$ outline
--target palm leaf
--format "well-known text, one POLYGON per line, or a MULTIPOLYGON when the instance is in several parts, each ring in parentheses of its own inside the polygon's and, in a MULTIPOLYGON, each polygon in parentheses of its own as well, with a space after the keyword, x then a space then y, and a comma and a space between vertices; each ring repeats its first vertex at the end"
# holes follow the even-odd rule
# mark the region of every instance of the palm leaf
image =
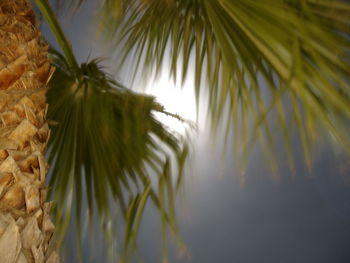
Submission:
MULTIPOLYGON (((186 153, 188 147, 181 138, 169 133, 165 127, 153 116, 154 112, 164 112, 163 107, 154 101, 153 97, 135 93, 127 89, 104 73, 97 59, 81 65, 78 74, 69 67, 63 56, 56 51, 51 50, 56 71, 51 82, 47 96, 49 105, 48 117, 52 124, 52 137, 49 143, 49 161, 51 165, 51 177, 50 182, 51 196, 56 203, 56 221, 61 228, 57 231, 61 240, 70 223, 70 218, 74 213, 79 241, 82 230, 82 223, 86 214, 91 225, 97 217, 101 222, 101 230, 105 231, 106 237, 113 239, 118 238, 109 231, 115 231, 115 209, 119 209, 126 226, 124 244, 119 244, 119 248, 124 247, 125 251, 120 253, 127 258, 135 246, 138 230, 146 203, 151 202, 167 216, 161 218, 166 226, 170 227, 171 231, 176 232, 176 227, 172 210, 167 211, 168 207, 159 206, 160 200, 157 190, 151 186, 158 183, 157 174, 161 177, 164 166, 169 166, 168 155, 174 156, 172 163, 174 167, 178 166, 180 175, 186 153), (129 205, 125 202, 129 199, 129 205)), ((172 196, 175 191, 172 186, 172 180, 168 180, 167 194, 172 196)))
POLYGON ((292 156, 290 145, 291 136, 285 127, 296 126, 304 151, 304 156, 307 163, 311 162, 311 148, 316 138, 315 134, 319 128, 329 133, 339 143, 349 150, 350 143, 344 125, 349 119, 350 115, 349 81, 350 77, 350 41, 348 37, 350 30, 350 5, 342 1, 321 0, 317 1, 254 0, 191 0, 173 0, 169 1, 147 0, 132 0, 124 3, 125 13, 121 20, 104 13, 104 18, 117 45, 123 45, 124 51, 120 64, 134 62, 135 73, 141 65, 141 69, 149 72, 145 75, 157 74, 165 63, 170 64, 170 72, 176 80, 180 68, 182 81, 188 76, 189 68, 194 67, 194 81, 197 98, 208 91, 212 126, 215 130, 221 122, 229 131, 233 128, 237 138, 236 145, 245 150, 250 143, 260 138, 269 153, 273 147, 272 132, 281 131, 286 141, 288 156, 292 156))

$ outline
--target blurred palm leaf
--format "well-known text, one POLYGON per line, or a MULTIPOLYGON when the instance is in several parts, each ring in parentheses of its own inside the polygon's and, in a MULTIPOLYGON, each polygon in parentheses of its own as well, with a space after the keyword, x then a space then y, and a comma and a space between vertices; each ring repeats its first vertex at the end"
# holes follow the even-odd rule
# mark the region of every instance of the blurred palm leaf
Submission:
POLYGON ((153 112, 164 112, 163 107, 154 101, 153 97, 137 94, 127 89, 104 73, 97 60, 82 64, 78 72, 72 72, 63 56, 56 51, 51 50, 56 71, 51 81, 47 97, 49 105, 48 118, 52 124, 52 137, 49 144, 49 162, 51 166, 51 178, 50 182, 51 196, 56 203, 56 216, 60 234, 59 239, 63 238, 65 231, 70 223, 71 214, 75 214, 78 238, 80 238, 83 220, 87 214, 91 226, 97 214, 101 221, 101 226, 107 237, 117 239, 113 231, 116 226, 115 209, 119 211, 125 223, 125 239, 123 257, 128 258, 130 250, 135 247, 137 233, 146 203, 150 201, 165 215, 162 219, 165 225, 176 235, 175 216, 172 209, 173 204, 161 207, 162 199, 155 187, 166 180, 166 194, 172 197, 176 190, 176 180, 180 180, 181 171, 187 155, 187 145, 180 137, 172 134, 153 116, 153 112), (164 167, 170 168, 179 172, 179 178, 168 178, 169 174, 164 175, 164 167))
MULTIPOLYGON (((196 96, 198 100, 200 95, 207 92, 209 96, 209 108, 214 129, 222 122, 228 132, 232 127, 237 138, 236 143, 240 149, 250 150, 249 143, 261 138, 270 156, 274 149, 272 131, 276 129, 280 130, 285 138, 287 153, 292 157, 291 133, 286 127, 295 127, 303 147, 305 160, 309 164, 311 160, 311 147, 317 136, 317 130, 321 128, 326 131, 341 144, 350 149, 344 120, 348 121, 350 116, 350 94, 349 90, 350 70, 350 42, 349 38, 350 22, 350 5, 342 1, 318 0, 297 0, 293 1, 279 0, 211 0, 171 0, 165 1, 153 0, 107 1, 103 4, 123 2, 125 12, 123 17, 118 19, 106 12, 104 14, 105 28, 109 29, 110 36, 115 37, 117 45, 123 44, 124 54, 121 63, 134 63, 135 74, 140 66, 145 70, 159 72, 165 62, 170 64, 170 72, 175 79, 180 75, 183 82, 193 67, 196 96)), ((272 166, 277 166, 273 162, 274 158, 270 158, 272 166)))

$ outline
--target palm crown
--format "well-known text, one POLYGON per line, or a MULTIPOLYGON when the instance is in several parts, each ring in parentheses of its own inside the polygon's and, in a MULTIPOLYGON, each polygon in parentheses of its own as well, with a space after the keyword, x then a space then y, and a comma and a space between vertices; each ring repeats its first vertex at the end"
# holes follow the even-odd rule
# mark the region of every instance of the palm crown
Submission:
MULTIPOLYGON (((320 127, 346 148, 350 149, 346 126, 350 114, 349 79, 349 20, 350 6, 343 1, 314 0, 298 1, 274 0, 251 1, 247 0, 191 0, 129 0, 106 0, 101 2, 101 21, 107 37, 123 48, 123 57, 119 60, 120 66, 132 57, 136 74, 141 64, 143 71, 157 74, 165 63, 169 63, 171 75, 184 81, 192 64, 194 65, 194 84, 197 100, 203 93, 208 93, 208 106, 214 131, 222 122, 227 132, 234 128, 237 148, 245 157, 252 145, 258 138, 266 147, 273 167, 278 167, 273 156, 275 129, 279 129, 284 138, 290 165, 293 169, 290 125, 296 127, 303 149, 305 161, 311 164, 311 148, 320 127)), ((53 13, 45 0, 36 0, 37 5, 53 31, 64 54, 51 50, 56 72, 51 80, 48 94, 49 108, 48 115, 52 125, 52 137, 49 147, 49 161, 52 167, 51 186, 52 197, 58 202, 56 213, 61 227, 65 231, 74 210, 77 227, 81 228, 82 213, 87 212, 91 221, 95 210, 102 219, 102 225, 108 237, 113 216, 114 206, 118 205, 125 222, 125 257, 128 258, 128 249, 135 246, 135 239, 146 202, 150 199, 160 211, 163 224, 176 233, 176 223, 174 219, 174 198, 182 179, 182 170, 188 151, 188 146, 183 139, 169 132, 152 114, 158 111, 168 114, 152 97, 132 92, 105 73, 96 59, 80 66, 53 13), (176 165, 178 174, 175 183, 170 174, 176 165), (150 172, 158 175, 155 180, 151 178, 150 172)), ((79 8, 83 1, 67 1, 63 3, 79 8)))

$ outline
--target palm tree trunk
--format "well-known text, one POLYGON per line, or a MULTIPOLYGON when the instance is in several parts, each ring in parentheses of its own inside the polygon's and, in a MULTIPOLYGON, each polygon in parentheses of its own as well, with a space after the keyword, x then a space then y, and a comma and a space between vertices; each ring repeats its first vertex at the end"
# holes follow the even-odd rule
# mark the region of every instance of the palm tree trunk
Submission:
POLYGON ((27 263, 58 262, 58 255, 52 247, 52 238, 54 226, 49 217, 51 203, 45 202, 46 196, 45 178, 47 170, 47 164, 43 156, 50 133, 48 125, 45 119, 47 108, 45 93, 47 83, 53 72, 47 53, 48 46, 42 41, 40 32, 36 29, 35 17, 30 3, 26 0, 0 0, 0 262, 12 263, 27 263))

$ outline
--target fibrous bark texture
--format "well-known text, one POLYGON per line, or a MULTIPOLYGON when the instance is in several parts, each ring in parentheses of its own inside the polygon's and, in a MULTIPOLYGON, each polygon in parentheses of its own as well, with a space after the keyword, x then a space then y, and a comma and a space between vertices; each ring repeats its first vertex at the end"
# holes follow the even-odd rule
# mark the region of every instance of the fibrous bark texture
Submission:
POLYGON ((49 217, 50 203, 45 202, 46 196, 45 178, 47 170, 47 164, 43 156, 49 136, 50 131, 45 119, 47 108, 45 96, 45 89, 53 70, 47 55, 47 45, 43 43, 40 33, 36 28, 35 17, 30 4, 27 0, 0 0, 0 262, 7 263, 26 263, 58 262, 58 255, 52 247, 51 242, 54 226, 49 217))

